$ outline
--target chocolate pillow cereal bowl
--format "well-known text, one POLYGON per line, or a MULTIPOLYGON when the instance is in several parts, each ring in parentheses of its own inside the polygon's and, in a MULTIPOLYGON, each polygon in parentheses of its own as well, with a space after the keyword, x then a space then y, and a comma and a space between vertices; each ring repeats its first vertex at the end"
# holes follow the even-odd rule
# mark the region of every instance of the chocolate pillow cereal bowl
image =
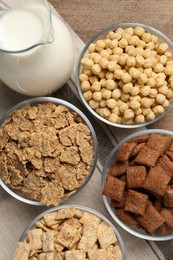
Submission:
POLYGON ((146 126, 159 120, 169 112, 173 106, 173 61, 172 57, 173 43, 168 37, 158 30, 147 25, 136 23, 121 23, 123 24, 113 25, 96 34, 86 45, 80 54, 77 65, 77 85, 80 97, 87 109, 98 119, 109 125, 122 128, 136 128, 146 126))
POLYGON ((127 137, 114 147, 107 158, 103 170, 101 186, 102 186, 102 194, 104 203, 109 213, 116 223, 129 233, 137 237, 148 240, 159 241, 164 241, 173 239, 173 183, 173 133, 170 131, 158 129, 140 131, 127 137))
POLYGON ((10 109, 0 120, 0 169, 0 185, 13 197, 25 203, 33 205, 44 205, 48 206, 52 205, 56 206, 81 191, 90 179, 94 171, 96 165, 98 150, 97 138, 94 130, 91 124, 87 118, 78 108, 66 101, 60 99, 49 97, 39 97, 29 99, 19 103, 10 109))
POLYGON ((100 259, 107 260, 111 255, 111 259, 126 260, 126 250, 122 239, 119 233, 112 223, 105 217, 98 212, 92 209, 79 205, 66 205, 62 206, 54 207, 42 213, 33 220, 24 231, 17 245, 13 260, 21 259, 21 253, 26 252, 25 259, 30 259, 30 254, 43 256, 47 257, 56 256, 60 259, 83 259, 87 257, 90 259, 100 259), (92 239, 88 239, 89 236, 92 239))

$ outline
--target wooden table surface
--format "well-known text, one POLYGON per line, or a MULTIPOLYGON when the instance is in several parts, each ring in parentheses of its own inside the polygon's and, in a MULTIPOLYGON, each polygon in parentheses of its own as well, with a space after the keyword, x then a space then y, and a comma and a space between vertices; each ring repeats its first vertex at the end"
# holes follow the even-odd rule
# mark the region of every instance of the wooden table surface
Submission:
MULTIPOLYGON (((146 24, 154 27, 159 30, 165 34, 173 41, 173 1, 171 0, 104 0, 86 0, 51 0, 49 1, 63 18, 71 27, 85 43, 96 33, 104 28, 114 24, 125 22, 137 22, 146 24)), ((168 114, 162 119, 158 122, 149 126, 148 128, 161 128, 173 131, 173 111, 168 114)))

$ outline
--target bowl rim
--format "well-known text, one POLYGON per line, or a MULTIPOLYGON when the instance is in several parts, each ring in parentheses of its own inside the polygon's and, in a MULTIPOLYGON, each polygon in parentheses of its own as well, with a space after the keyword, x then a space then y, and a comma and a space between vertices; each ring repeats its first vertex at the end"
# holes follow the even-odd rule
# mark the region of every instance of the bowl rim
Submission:
POLYGON ((88 111, 98 119, 108 125, 120 128, 124 128, 129 129, 138 128, 142 127, 147 126, 156 122, 166 115, 172 108, 173 110, 173 101, 171 105, 171 102, 168 108, 166 108, 162 114, 156 117, 152 120, 150 120, 140 124, 135 124, 131 125, 114 123, 108 120, 101 116, 97 113, 89 106, 88 102, 84 99, 82 89, 81 91, 79 75, 81 66, 80 62, 82 58, 87 51, 89 46, 92 42, 94 42, 101 36, 112 30, 118 29, 119 28, 134 27, 139 26, 160 37, 168 43, 169 47, 173 49, 173 41, 172 41, 163 33, 159 30, 154 28, 154 27, 144 24, 140 23, 122 23, 118 24, 114 24, 110 26, 103 29, 95 34, 86 44, 82 50, 78 58, 76 65, 76 77, 77 87, 79 94, 80 98, 84 104, 88 111))
POLYGON ((119 232, 115 226, 114 226, 110 220, 109 220, 103 215, 99 212, 91 208, 81 205, 72 204, 70 205, 62 205, 54 207, 51 208, 43 212, 34 218, 28 226, 26 227, 21 236, 19 239, 19 242, 22 242, 25 238, 27 234, 27 232, 36 224, 34 223, 41 219, 44 215, 49 213, 63 209, 72 208, 70 207, 75 207, 76 209, 89 212, 97 216, 102 220, 106 222, 113 230, 117 238, 118 242, 118 244, 120 247, 123 258, 123 260, 126 260, 126 251, 124 242, 119 232))
MULTIPOLYGON (((12 107, 6 112, 4 114, 1 118, 0 121, 0 128, 4 122, 8 117, 14 110, 18 109, 27 104, 34 105, 42 103, 50 103, 50 102, 57 105, 65 105, 69 110, 77 112, 77 113, 88 127, 90 131, 90 133, 93 139, 93 143, 94 155, 91 169, 90 170, 89 174, 86 178, 83 184, 77 188, 75 192, 70 195, 69 197, 65 197, 61 199, 60 203, 62 203, 76 195, 79 192, 86 186, 93 174, 95 169, 98 156, 98 143, 96 134, 94 129, 91 123, 84 113, 78 108, 72 104, 62 99, 51 97, 33 97, 35 98, 30 98, 26 100, 22 101, 18 103, 12 107)), ((16 199, 27 204, 33 205, 36 206, 46 206, 46 205, 40 202, 23 197, 23 196, 16 193, 15 190, 6 185, 2 179, 0 179, 0 186, 9 194, 16 199)))
MULTIPOLYGON (((166 235, 160 236, 154 235, 148 235, 145 233, 139 233, 140 230, 136 228, 134 231, 132 226, 126 224, 118 218, 113 210, 109 204, 109 200, 110 200, 106 195, 102 195, 102 198, 105 206, 111 216, 116 223, 125 230, 129 233, 139 238, 152 241, 163 241, 172 240, 173 238, 173 232, 166 235)), ((152 133, 156 133, 169 135, 173 137, 173 132, 168 130, 158 129, 149 129, 147 130, 142 130, 132 134, 128 136, 123 139, 116 145, 114 147, 109 154, 107 158, 103 167, 101 181, 101 189, 103 190, 106 180, 106 178, 109 166, 109 163, 112 161, 115 154, 123 143, 124 143, 135 137, 142 135, 146 135, 152 133)))

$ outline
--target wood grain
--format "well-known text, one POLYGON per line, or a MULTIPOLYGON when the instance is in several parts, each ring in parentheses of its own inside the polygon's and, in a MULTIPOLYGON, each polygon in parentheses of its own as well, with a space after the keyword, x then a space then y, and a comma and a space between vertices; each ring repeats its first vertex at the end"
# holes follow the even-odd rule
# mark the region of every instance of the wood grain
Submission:
POLYGON ((50 2, 61 15, 65 20, 84 42, 86 42, 98 31, 110 25, 125 22, 133 22, 144 23, 152 26, 160 30, 168 36, 173 39, 172 31, 173 25, 173 21, 172 17, 173 11, 173 4, 172 0, 125 0, 121 1, 117 0, 108 0, 102 1, 98 0, 92 1, 94 0, 73 0, 69 1, 57 0, 50 0, 50 2))
MULTIPOLYGON (((71 27, 85 43, 97 32, 113 24, 125 22, 134 22, 147 24, 156 28, 161 31, 165 34, 173 41, 173 0, 125 0, 121 1, 117 0, 108 0, 102 1, 98 0, 92 1, 94 0, 51 0, 49 1, 63 18, 71 27)), ((161 128, 173 131, 173 111, 168 113, 165 117, 158 122, 149 126, 148 128, 161 128)))

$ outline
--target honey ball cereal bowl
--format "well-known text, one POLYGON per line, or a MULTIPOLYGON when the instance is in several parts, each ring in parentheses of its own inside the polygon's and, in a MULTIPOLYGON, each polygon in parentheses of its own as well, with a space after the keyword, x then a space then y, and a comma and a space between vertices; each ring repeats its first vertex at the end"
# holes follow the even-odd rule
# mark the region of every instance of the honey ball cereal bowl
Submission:
POLYGON ((0 184, 4 190, 16 199, 28 204, 39 206, 48 206, 52 205, 56 206, 82 190, 90 179, 94 171, 97 159, 98 149, 96 134, 91 124, 87 118, 78 108, 66 101, 60 99, 49 97, 38 97, 29 99, 19 103, 6 112, 0 121, 0 137, 1 141, 0 150, 0 184))
POLYGON ((21 259, 21 253, 26 252, 25 259, 29 259, 31 252, 33 256, 40 256, 50 257, 50 259, 54 259, 54 257, 58 259, 74 260, 79 259, 86 259, 86 253, 88 257, 87 259, 100 259, 105 260, 109 259, 126 260, 126 250, 122 239, 119 233, 109 220, 98 212, 92 209, 79 205, 66 205, 62 206, 54 207, 42 213, 33 220, 25 230, 22 235, 16 248, 14 256, 14 260, 17 260, 21 259), (108 258, 113 257, 115 258, 108 258))
POLYGON ((107 124, 112 126, 124 128, 136 128, 146 126, 159 120, 169 112, 173 106, 173 62, 172 57, 173 43, 168 37, 159 31, 147 25, 136 23, 121 23, 123 24, 113 25, 96 34, 85 46, 80 55, 77 64, 77 86, 80 97, 87 109, 97 118, 107 124))
POLYGON ((101 183, 103 200, 106 207, 109 213, 116 223, 129 233, 137 237, 148 240, 157 241, 164 241, 173 239, 173 187, 172 183, 173 179, 173 172, 172 168, 173 160, 172 154, 173 142, 173 133, 170 131, 158 129, 140 131, 127 137, 114 147, 108 156, 103 169, 102 179, 101 183))

